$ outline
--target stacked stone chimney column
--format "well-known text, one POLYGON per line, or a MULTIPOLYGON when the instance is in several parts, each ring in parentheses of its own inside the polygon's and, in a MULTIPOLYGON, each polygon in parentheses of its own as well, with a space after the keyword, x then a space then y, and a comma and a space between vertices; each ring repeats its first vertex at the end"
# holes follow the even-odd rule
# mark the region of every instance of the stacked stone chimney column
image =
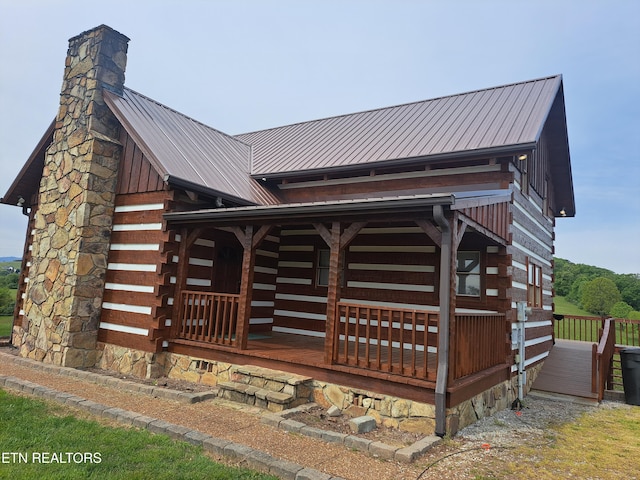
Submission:
POLYGON ((103 91, 107 89, 122 94, 128 38, 103 25, 70 39, 60 102, 53 140, 47 151, 39 193, 38 208, 35 215, 32 257, 25 307, 26 327, 20 346, 20 355, 53 364, 74 367, 89 367, 95 365, 97 340, 114 206, 117 175, 121 151, 119 141, 119 124, 104 102, 103 91))

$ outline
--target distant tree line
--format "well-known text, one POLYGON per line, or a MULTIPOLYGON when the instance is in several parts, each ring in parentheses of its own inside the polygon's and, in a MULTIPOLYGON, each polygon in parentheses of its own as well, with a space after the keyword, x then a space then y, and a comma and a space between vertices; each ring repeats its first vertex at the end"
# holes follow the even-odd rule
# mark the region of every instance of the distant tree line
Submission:
POLYGON ((609 315, 617 318, 640 319, 640 274, 617 274, 612 271, 602 268, 583 264, 575 264, 565 259, 555 258, 555 291, 556 295, 565 297, 570 302, 595 315, 609 315))
POLYGON ((19 274, 9 270, 0 271, 0 315, 13 315, 16 297, 15 290, 18 288, 19 274))

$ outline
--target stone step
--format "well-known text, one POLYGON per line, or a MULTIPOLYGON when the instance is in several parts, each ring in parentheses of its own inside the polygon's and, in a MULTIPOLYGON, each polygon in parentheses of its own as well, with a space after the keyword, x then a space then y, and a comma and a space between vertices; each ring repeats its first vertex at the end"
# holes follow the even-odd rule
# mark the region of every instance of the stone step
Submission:
POLYGON ((279 412, 301 404, 298 401, 293 395, 280 392, 275 392, 247 384, 230 381, 231 382, 220 382, 218 385, 218 395, 223 398, 235 402, 258 406, 273 412, 279 412))
POLYGON ((230 381, 235 383, 248 385, 269 391, 289 395, 294 399, 295 406, 309 402, 312 392, 311 384, 313 378, 295 374, 253 366, 234 366, 230 372, 230 381))

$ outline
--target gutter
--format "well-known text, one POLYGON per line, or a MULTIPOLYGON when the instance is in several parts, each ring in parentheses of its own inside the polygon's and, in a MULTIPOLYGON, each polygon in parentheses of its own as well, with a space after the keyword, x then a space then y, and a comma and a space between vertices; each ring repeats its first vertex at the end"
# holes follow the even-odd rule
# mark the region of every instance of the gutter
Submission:
POLYGON ((288 204, 264 206, 232 207, 223 209, 215 209, 165 213, 162 217, 173 224, 188 223, 237 224, 244 222, 269 222, 298 221, 302 218, 307 221, 312 218, 337 217, 391 213, 424 212, 426 207, 443 204, 452 206, 456 200, 452 194, 432 194, 432 195, 350 200, 288 204))
POLYGON ((527 142, 525 143, 495 147, 482 148, 474 150, 447 152, 429 155, 418 156, 401 159, 388 159, 369 162, 317 168, 299 168, 290 171, 260 172, 251 171, 251 177, 255 179, 267 179, 271 180, 296 177, 304 175, 340 174, 365 169, 376 169, 391 166, 404 166, 429 162, 493 157, 513 155, 527 151, 534 151, 537 147, 537 142, 527 142))
POLYGON ((255 203, 243 198, 226 193, 201 185, 197 183, 180 178, 169 174, 165 174, 163 179, 165 183, 175 187, 199 193, 211 198, 220 197, 243 206, 251 206, 256 205, 255 203))
POLYGON ((440 267, 440 289, 439 294, 440 314, 440 321, 438 327, 438 362, 435 392, 435 409, 436 421, 435 432, 437 436, 442 437, 446 436, 446 396, 449 361, 449 336, 451 281, 451 268, 450 261, 452 250, 452 232, 448 221, 444 216, 442 205, 433 205, 433 215, 434 219, 440 227, 442 233, 440 267))

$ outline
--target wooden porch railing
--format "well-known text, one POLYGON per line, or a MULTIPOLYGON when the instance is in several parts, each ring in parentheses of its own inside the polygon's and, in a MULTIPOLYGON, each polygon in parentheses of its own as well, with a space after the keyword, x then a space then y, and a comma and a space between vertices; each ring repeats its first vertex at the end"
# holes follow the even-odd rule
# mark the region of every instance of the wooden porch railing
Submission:
POLYGON ((592 352, 592 392, 598 394, 598 401, 602 401, 604 397, 604 392, 607 387, 612 389, 613 375, 612 366, 615 349, 615 320, 611 318, 605 320, 604 327, 601 331, 600 340, 598 344, 593 343, 592 352))
POLYGON ((554 323, 554 333, 556 339, 577 340, 591 342, 599 342, 599 334, 600 330, 603 326, 603 320, 601 317, 589 316, 581 316, 565 315, 563 320, 556 320, 554 323))
MULTIPOLYGON (((334 344, 333 359, 335 363, 435 381, 437 370, 438 326, 439 313, 416 310, 385 308, 339 302, 336 321, 337 331, 334 344)), ((452 352, 450 369, 452 381, 506 362, 506 327, 504 314, 480 314, 455 314, 455 332, 450 339, 452 352)))
POLYGON ((339 302, 336 315, 336 332, 333 351, 333 361, 338 364, 363 368, 429 380, 436 380, 436 362, 438 313, 417 310, 385 308, 339 302))
POLYGON ((181 316, 178 327, 177 337, 181 339, 205 342, 221 345, 236 346, 236 338, 235 334, 239 295, 196 291, 182 291, 181 306, 180 310, 181 316))
POLYGON ((615 319, 616 340, 615 343, 620 346, 640 346, 640 320, 619 319, 615 319))
POLYGON ((454 334, 451 339, 451 349, 452 361, 450 367, 454 380, 505 363, 506 359, 506 327, 504 314, 479 313, 475 314, 456 314, 454 334))

